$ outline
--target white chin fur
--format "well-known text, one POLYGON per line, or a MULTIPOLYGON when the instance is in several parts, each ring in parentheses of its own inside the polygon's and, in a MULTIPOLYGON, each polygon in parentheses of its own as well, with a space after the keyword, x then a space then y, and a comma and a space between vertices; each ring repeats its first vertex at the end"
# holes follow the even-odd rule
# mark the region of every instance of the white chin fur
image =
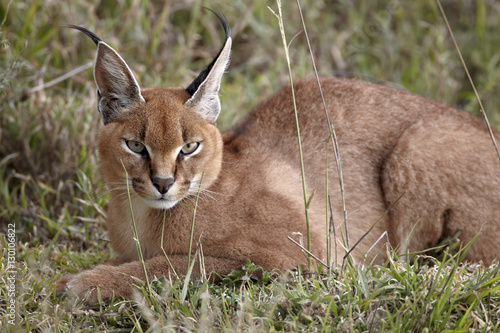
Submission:
POLYGON ((178 202, 179 201, 161 200, 145 200, 149 207, 157 209, 169 209, 176 205, 178 202))

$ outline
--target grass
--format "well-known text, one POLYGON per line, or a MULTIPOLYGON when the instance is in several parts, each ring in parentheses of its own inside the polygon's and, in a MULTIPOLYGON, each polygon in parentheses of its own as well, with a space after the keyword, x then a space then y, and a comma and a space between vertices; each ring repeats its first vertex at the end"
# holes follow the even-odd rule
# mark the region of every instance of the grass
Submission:
MULTIPOLYGON (((0 1, 0 233, 7 235, 8 224, 16 224, 16 327, 8 323, 6 279, 12 274, 6 264, 8 257, 6 236, 1 238, 1 255, 0 323, 2 331, 118 331, 294 331, 302 330, 315 331, 500 331, 500 268, 460 263, 460 252, 453 254, 441 253, 440 260, 417 254, 413 265, 402 263, 393 258, 385 266, 339 269, 334 267, 331 273, 306 275, 295 272, 278 275, 265 273, 258 279, 251 275, 260 268, 250 263, 214 284, 160 278, 152 281, 152 292, 139 282, 137 288, 146 298, 136 301, 117 300, 93 308, 70 304, 54 295, 54 282, 62 272, 74 273, 111 259, 113 255, 105 234, 105 209, 107 194, 99 177, 95 146, 100 119, 95 109, 95 88, 90 68, 49 87, 43 85, 93 60, 95 48, 84 36, 58 26, 65 24, 81 24, 94 31, 122 54, 136 74, 142 86, 186 86, 217 52, 222 42, 222 33, 215 17, 202 10, 200 5, 223 10, 232 27, 234 36, 232 63, 222 85, 222 113, 218 122, 221 129, 229 128, 254 106, 288 82, 287 66, 277 20, 267 7, 277 11, 274 1, 120 1, 102 0, 95 5, 82 1, 0 1)), ((329 1, 301 1, 314 55, 320 74, 356 77, 395 86, 454 105, 479 115, 478 105, 434 1, 329 1)), ((444 2, 444 7, 493 127, 500 129, 500 21, 500 6, 494 0, 479 0, 475 2, 444 2)), ((294 1, 283 6, 285 28, 290 44, 290 60, 295 78, 314 75, 306 42, 300 31, 302 25, 294 1)))

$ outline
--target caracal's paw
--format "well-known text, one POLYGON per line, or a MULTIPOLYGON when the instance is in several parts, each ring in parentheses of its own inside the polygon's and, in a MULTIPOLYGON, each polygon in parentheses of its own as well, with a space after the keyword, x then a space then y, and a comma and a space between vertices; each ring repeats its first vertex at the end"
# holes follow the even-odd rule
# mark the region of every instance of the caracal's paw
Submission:
POLYGON ((129 284, 130 276, 120 272, 112 267, 105 265, 100 265, 93 269, 74 275, 67 275, 62 277, 57 283, 56 289, 57 293, 65 293, 67 298, 71 301, 78 299, 82 299, 85 304, 94 304, 98 302, 98 294, 103 301, 114 297, 122 296, 127 298, 131 296, 132 291, 129 284))

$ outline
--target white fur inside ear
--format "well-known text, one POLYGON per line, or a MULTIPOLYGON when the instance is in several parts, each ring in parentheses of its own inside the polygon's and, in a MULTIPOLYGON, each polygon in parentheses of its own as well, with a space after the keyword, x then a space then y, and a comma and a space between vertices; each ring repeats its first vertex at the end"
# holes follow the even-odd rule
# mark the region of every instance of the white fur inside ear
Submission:
POLYGON ((207 77, 201 84, 197 90, 189 100, 184 104, 187 106, 196 110, 203 118, 215 123, 216 120, 220 112, 221 108, 220 102, 218 94, 222 77, 229 64, 230 58, 230 53, 232 41, 231 37, 228 37, 222 50, 218 58, 207 77))
POLYGON ((126 106, 138 101, 143 102, 145 101, 140 92, 140 88, 130 68, 120 55, 112 48, 104 42, 98 42, 97 54, 94 66, 94 77, 98 88, 102 95, 111 98, 117 99, 126 106))

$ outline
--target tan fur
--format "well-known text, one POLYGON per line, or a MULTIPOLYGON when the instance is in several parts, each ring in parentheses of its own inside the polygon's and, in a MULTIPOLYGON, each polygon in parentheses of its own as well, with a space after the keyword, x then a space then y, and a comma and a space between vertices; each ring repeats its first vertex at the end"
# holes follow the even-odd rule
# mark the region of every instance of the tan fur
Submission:
MULTIPOLYGON (((184 104, 190 97, 185 90, 168 88, 143 89, 141 93, 146 102, 129 111, 128 115, 103 127, 99 136, 99 153, 103 177, 110 191, 108 214, 109 237, 119 257, 114 262, 62 279, 58 285, 58 291, 66 291, 70 296, 87 297, 87 302, 95 301, 97 287, 105 299, 114 295, 131 296, 132 277, 144 279, 132 231, 132 215, 125 185, 125 167, 129 178, 141 181, 130 187, 133 212, 149 278, 174 275, 160 247, 164 215, 164 249, 177 274, 186 275, 190 229, 193 213, 191 208, 178 204, 167 210, 152 208, 144 199, 158 194, 150 180, 153 175, 175 175, 176 184, 171 190, 176 199, 194 207, 197 190, 188 191, 184 182, 203 175, 201 193, 196 213, 193 254, 198 240, 202 244, 206 271, 224 274, 240 267, 248 259, 268 270, 294 268, 306 262, 305 254, 286 238, 299 231, 306 241, 306 227, 294 115, 290 87, 286 87, 249 114, 245 121, 222 136, 211 122, 203 119, 184 104), (178 159, 175 150, 191 141, 203 141, 203 150, 184 162, 178 159), (151 161, 134 155, 123 144, 124 139, 139 140, 151 149, 151 161)), ((423 250, 434 245, 445 236, 453 236, 461 230, 461 241, 466 243, 481 234, 467 256, 469 260, 493 261, 500 252, 500 165, 484 125, 472 116, 440 103, 402 91, 355 80, 330 79, 321 80, 330 117, 334 122, 341 152, 351 246, 377 221, 397 198, 406 193, 355 249, 352 257, 359 262, 378 238, 387 230, 393 248, 401 247, 401 252, 423 250)), ((325 141, 329 134, 320 97, 315 80, 301 80, 295 87, 304 154, 307 188, 315 193, 310 207, 312 252, 320 258, 326 258, 325 235, 325 141)), ((337 231, 342 232, 343 215, 336 167, 332 148, 329 144, 329 188, 337 231)), ((386 256, 382 246, 378 246, 366 256, 380 263, 386 256)), ((200 278, 199 265, 194 265, 193 278, 200 278)))

